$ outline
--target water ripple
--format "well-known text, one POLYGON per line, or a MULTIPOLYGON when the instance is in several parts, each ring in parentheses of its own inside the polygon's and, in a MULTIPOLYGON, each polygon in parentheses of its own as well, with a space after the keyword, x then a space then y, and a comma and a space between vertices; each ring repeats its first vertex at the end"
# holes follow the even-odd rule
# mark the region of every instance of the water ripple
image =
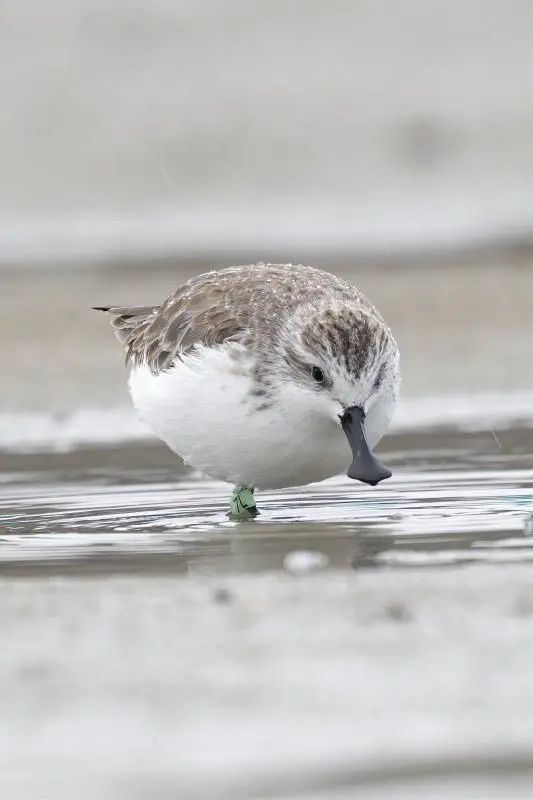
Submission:
POLYGON ((119 469, 89 470, 65 481, 65 475, 45 471, 28 473, 25 479, 0 484, 0 570, 61 563, 103 569, 130 569, 134 560, 136 569, 248 571, 283 568, 283 560, 290 550, 307 548, 325 553, 333 566, 376 567, 427 566, 481 561, 504 562, 533 560, 533 538, 527 536, 527 520, 533 507, 533 469, 520 460, 492 469, 457 458, 412 469, 399 465, 392 480, 373 489, 351 482, 343 476, 299 489, 260 493, 261 516, 252 523, 232 523, 226 517, 228 486, 189 475, 177 480, 161 471, 139 470, 134 480, 119 469))

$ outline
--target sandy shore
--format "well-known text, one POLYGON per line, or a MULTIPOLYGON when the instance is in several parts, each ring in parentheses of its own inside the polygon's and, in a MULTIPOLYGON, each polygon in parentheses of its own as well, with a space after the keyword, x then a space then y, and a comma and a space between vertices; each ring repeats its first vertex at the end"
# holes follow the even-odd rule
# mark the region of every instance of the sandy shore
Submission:
MULTIPOLYGON (((530 568, 519 565, 495 566, 479 565, 461 569, 332 572, 300 578, 282 573, 209 579, 171 577, 4 579, 0 584, 0 611, 4 642, 0 665, 2 730, 0 734, 0 785, 3 797, 70 797, 75 784, 77 797, 133 798, 178 796, 233 799, 277 795, 323 787, 353 783, 374 784, 375 797, 387 797, 388 771, 405 770, 395 783, 399 790, 419 772, 428 796, 439 797, 439 781, 467 758, 471 765, 462 781, 488 779, 493 758, 508 788, 526 782, 533 725, 533 597, 530 568)), ((514 794, 489 794, 485 797, 527 797, 519 791, 514 794)))

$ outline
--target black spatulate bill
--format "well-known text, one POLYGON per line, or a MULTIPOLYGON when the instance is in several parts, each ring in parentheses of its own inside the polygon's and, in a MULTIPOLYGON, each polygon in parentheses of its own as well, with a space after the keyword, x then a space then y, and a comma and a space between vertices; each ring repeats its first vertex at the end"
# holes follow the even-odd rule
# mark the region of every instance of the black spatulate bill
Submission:
POLYGON ((346 409, 341 418, 341 423, 351 448, 353 456, 353 461, 347 473, 348 477, 375 486, 381 481, 390 477, 392 473, 371 451, 367 444, 364 427, 365 414, 362 408, 355 405, 346 409))

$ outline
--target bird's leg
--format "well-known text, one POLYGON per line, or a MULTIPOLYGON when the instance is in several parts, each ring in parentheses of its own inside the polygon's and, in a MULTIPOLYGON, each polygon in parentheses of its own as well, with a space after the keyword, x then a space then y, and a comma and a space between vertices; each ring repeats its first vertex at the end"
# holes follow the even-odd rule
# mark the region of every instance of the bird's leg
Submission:
POLYGON ((253 487, 243 486, 238 485, 234 488, 230 502, 230 510, 228 513, 229 518, 233 520, 245 520, 253 518, 259 514, 255 501, 253 487))

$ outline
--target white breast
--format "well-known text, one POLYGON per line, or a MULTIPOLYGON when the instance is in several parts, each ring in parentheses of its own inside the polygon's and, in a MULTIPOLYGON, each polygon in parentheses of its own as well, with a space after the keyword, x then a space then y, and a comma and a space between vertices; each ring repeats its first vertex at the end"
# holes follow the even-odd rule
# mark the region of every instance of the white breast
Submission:
POLYGON ((321 480, 344 471, 349 465, 351 456, 348 444, 340 426, 328 418, 305 414, 291 404, 257 410, 258 403, 252 397, 251 361, 241 352, 240 361, 232 358, 229 344, 218 348, 206 348, 178 363, 171 370, 154 376, 146 365, 137 367, 131 372, 129 384, 134 404, 140 416, 164 442, 187 463, 215 478, 236 484, 251 485, 260 488, 279 488, 321 480))

